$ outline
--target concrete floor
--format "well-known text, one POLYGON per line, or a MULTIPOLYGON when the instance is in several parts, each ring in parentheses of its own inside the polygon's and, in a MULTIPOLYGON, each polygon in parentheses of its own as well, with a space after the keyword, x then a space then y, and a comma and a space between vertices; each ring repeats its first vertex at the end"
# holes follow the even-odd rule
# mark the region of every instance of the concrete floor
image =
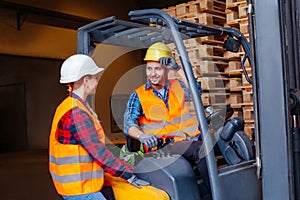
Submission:
POLYGON ((11 152, 2 153, 4 152, 0 152, 0 181, 1 179, 0 188, 0 199, 19 200, 63 200, 56 192, 54 187, 52 183, 51 177, 48 171, 48 150, 37 150, 35 151, 11 152))

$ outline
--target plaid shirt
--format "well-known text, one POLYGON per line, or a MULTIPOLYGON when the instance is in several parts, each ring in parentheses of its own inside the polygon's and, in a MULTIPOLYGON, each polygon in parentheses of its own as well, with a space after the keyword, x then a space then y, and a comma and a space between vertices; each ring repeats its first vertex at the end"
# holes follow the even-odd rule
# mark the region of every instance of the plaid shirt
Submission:
MULTIPOLYGON (((128 135, 128 130, 129 128, 134 126, 138 127, 139 125, 138 120, 140 116, 144 116, 144 114, 140 101, 136 92, 133 92, 131 95, 127 104, 127 107, 124 116, 124 131, 125 135, 128 135)), ((167 108, 169 108, 168 102, 168 98, 169 82, 167 82, 167 83, 163 89, 164 90, 163 95, 157 91, 153 89, 149 81, 150 80, 148 80, 145 85, 145 90, 150 89, 152 89, 153 93, 159 98, 163 100, 166 105, 167 108)), ((181 86, 184 90, 185 101, 190 101, 191 99, 191 94, 189 88, 186 87, 182 81, 178 80, 181 86)), ((198 88, 200 96, 202 94, 202 90, 201 86, 199 82, 197 82, 197 83, 198 88)))
MULTIPOLYGON (((133 166, 129 165, 129 164, 122 161, 113 155, 113 153, 106 149, 105 144, 100 141, 99 137, 92 120, 88 114, 84 111, 76 107, 75 107, 64 114, 60 120, 58 124, 56 135, 58 141, 63 144, 77 144, 82 145, 85 150, 94 158, 95 162, 101 166, 105 171, 114 176, 118 176, 127 179, 131 177, 133 172, 132 173, 133 166)), ((75 94, 72 94, 72 97, 79 100, 88 108, 83 100, 75 94)))

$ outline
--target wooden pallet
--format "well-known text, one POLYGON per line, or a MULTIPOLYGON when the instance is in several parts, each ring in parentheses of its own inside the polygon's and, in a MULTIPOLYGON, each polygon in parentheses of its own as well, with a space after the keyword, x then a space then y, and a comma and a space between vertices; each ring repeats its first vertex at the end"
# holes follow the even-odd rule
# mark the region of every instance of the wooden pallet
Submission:
POLYGON ((203 93, 201 97, 204 106, 223 106, 221 107, 234 103, 241 103, 242 101, 242 95, 240 94, 221 93, 213 93, 209 92, 211 93, 203 93))
POLYGON ((196 16, 198 14, 197 10, 196 10, 192 8, 191 9, 191 4, 189 3, 182 3, 177 5, 176 6, 176 17, 180 18, 184 18, 196 16))
MULTIPOLYGON (((234 61, 229 61, 228 64, 228 66, 225 70, 225 72, 231 74, 229 75, 233 75, 237 73, 231 73, 241 69, 241 61, 237 60, 232 60, 234 61)), ((242 74, 240 72, 239 71, 238 75, 242 74)))
POLYGON ((203 106, 215 106, 215 105, 219 106, 223 106, 228 105, 228 102, 227 102, 230 95, 229 93, 204 93, 201 95, 202 103, 203 101, 203 106))
POLYGON ((247 82, 247 84, 243 85, 243 79, 244 75, 242 75, 242 86, 232 87, 230 89, 231 92, 237 92, 242 91, 246 92, 253 93, 252 90, 252 85, 247 82))
POLYGON ((187 49, 188 55, 191 60, 199 59, 204 60, 208 60, 217 59, 218 56, 220 58, 217 60, 224 60, 223 55, 225 51, 225 49, 219 46, 207 45, 198 45, 198 47, 196 48, 191 48, 187 49), (211 58, 213 59, 210 59, 211 58))
POLYGON ((231 104, 239 104, 243 102, 242 94, 240 93, 230 93, 230 98, 229 96, 228 103, 231 104))
POLYGON ((248 25, 249 27, 248 19, 244 19, 246 20, 242 20, 239 22, 239 26, 240 32, 244 34, 244 35, 248 35, 249 33, 249 29, 248 25))
POLYGON ((247 1, 245 0, 226 0, 226 8, 229 9, 235 8, 239 6, 237 5, 244 4, 246 3, 247 5, 247 1))
POLYGON ((249 17, 248 16, 247 12, 248 10, 247 2, 242 2, 242 3, 238 5, 238 9, 239 17, 240 19, 245 18, 249 17))
POLYGON ((234 78, 230 78, 229 85, 230 89, 237 88, 237 87, 241 87, 242 85, 242 78, 236 77, 234 78))
POLYGON ((243 118, 245 121, 249 121, 254 120, 254 111, 253 106, 251 107, 243 107, 243 118))
POLYGON ((225 37, 227 36, 221 35, 212 35, 210 36, 205 36, 201 37, 201 43, 204 44, 219 46, 223 46, 224 45, 225 37))
POLYGON ((249 42, 249 37, 246 36, 249 35, 248 20, 247 18, 237 18, 239 19, 231 20, 227 20, 227 22, 226 26, 227 26, 231 27, 236 28, 241 31, 240 32, 244 34, 244 35, 247 39, 249 42))
POLYGON ((231 88, 230 89, 231 92, 237 92, 245 90, 252 90, 252 85, 247 85, 249 86, 243 86, 231 88))
POLYGON ((238 11, 232 10, 226 10, 226 20, 227 24, 237 23, 236 22, 236 20, 240 18, 239 17, 238 11))
POLYGON ((214 45, 202 45, 202 47, 208 54, 208 56, 218 56, 222 57, 224 53, 226 50, 222 47, 214 45))
POLYGON ((254 125, 254 121, 250 122, 246 122, 244 127, 244 131, 249 138, 252 139, 255 127, 254 125))
POLYGON ((193 49, 198 48, 201 44, 202 46, 201 38, 199 37, 195 37, 197 38, 191 38, 184 40, 183 39, 184 46, 185 44, 186 49, 193 49))
POLYGON ((226 3, 222 1, 212 0, 198 0, 199 4, 199 7, 201 12, 205 12, 215 14, 222 16, 225 16, 226 3))
MULTIPOLYGON (((253 102, 243 102, 239 104, 231 104, 231 107, 235 109, 251 108, 253 108, 253 102)), ((239 91, 235 91, 233 92, 238 92, 243 91, 241 90, 239 91)), ((231 89, 230 92, 232 92, 231 89)))
POLYGON ((232 118, 236 117, 243 118, 243 113, 241 109, 234 109, 234 112, 232 116, 230 117, 232 118))
POLYGON ((197 61, 193 64, 192 62, 193 67, 197 68, 198 69, 200 74, 213 74, 228 75, 228 74, 224 72, 224 69, 227 68, 227 62, 217 61, 204 61, 200 60, 202 61, 197 61))
POLYGON ((200 13, 195 16, 188 17, 184 17, 184 19, 186 19, 190 21, 202 24, 216 26, 221 26, 223 27, 226 21, 226 17, 221 16, 213 14, 207 13, 200 13))
POLYGON ((224 52, 223 56, 228 59, 233 61, 236 60, 241 60, 241 57, 243 57, 245 53, 244 52, 240 50, 241 51, 234 53, 236 52, 226 51, 224 52))
POLYGON ((217 77, 202 77, 197 79, 199 80, 197 81, 201 82, 201 86, 203 90, 228 90, 229 88, 228 86, 229 82, 229 78, 217 77))
MULTIPOLYGON (((199 0, 195 1, 191 1, 186 3, 182 3, 175 6, 175 16, 182 19, 183 18, 197 17, 198 14, 203 13, 208 13, 216 15, 225 17, 225 10, 226 6, 225 2, 214 0, 199 0)), ((174 14, 174 12, 172 8, 170 12, 170 13, 174 14)))
MULTIPOLYGON (((242 85, 245 86, 252 86, 247 80, 244 74, 242 76, 242 85)), ((251 70, 251 69, 248 71, 247 72, 250 79, 250 81, 252 77, 251 70)))
POLYGON ((226 18, 230 20, 228 21, 233 21, 239 19, 246 18, 248 17, 247 10, 247 2, 240 2, 226 6, 225 14, 226 12, 226 18))
POLYGON ((162 9, 164 11, 170 15, 174 17, 176 17, 176 6, 170 6, 170 7, 162 9))
POLYGON ((243 90, 242 92, 243 96, 243 102, 248 103, 254 102, 253 101, 253 93, 251 89, 251 91, 247 90, 243 90))
MULTIPOLYGON (((240 66, 237 65, 236 67, 238 68, 239 66, 239 69, 233 69, 229 71, 225 71, 227 72, 231 75, 240 75, 244 76, 243 71, 241 68, 241 64, 240 66)), ((249 76, 251 76, 251 68, 247 67, 245 68, 249 76)))
POLYGON ((209 45, 218 47, 222 49, 224 44, 224 40, 225 36, 221 36, 219 35, 215 36, 211 35, 213 36, 207 36, 192 38, 184 39, 183 41, 186 48, 187 49, 192 49, 197 48, 201 45, 209 45))
POLYGON ((230 21, 226 21, 226 25, 232 27, 239 29, 240 29, 240 24, 246 20, 249 20, 246 18, 240 18, 230 21))

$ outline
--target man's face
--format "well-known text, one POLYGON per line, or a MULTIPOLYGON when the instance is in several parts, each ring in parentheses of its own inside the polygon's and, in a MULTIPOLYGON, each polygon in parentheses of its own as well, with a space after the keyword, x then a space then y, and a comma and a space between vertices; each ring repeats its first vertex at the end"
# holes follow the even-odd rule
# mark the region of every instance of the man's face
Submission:
POLYGON ((153 61, 148 61, 146 65, 146 75, 148 80, 150 80, 151 85, 156 87, 160 87, 165 85, 166 80, 167 76, 167 72, 166 68, 162 66, 159 62, 153 61))

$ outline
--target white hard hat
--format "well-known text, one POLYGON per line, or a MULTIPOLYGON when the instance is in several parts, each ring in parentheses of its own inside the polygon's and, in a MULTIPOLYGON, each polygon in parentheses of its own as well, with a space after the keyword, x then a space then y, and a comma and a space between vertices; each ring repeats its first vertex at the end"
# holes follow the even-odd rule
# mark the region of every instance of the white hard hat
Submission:
POLYGON ((71 56, 63 62, 62 66, 61 67, 61 72, 60 83, 68 83, 75 82, 81 79, 83 76, 88 75, 94 75, 104 70, 103 68, 98 67, 92 58, 86 55, 82 54, 77 54, 71 56))

